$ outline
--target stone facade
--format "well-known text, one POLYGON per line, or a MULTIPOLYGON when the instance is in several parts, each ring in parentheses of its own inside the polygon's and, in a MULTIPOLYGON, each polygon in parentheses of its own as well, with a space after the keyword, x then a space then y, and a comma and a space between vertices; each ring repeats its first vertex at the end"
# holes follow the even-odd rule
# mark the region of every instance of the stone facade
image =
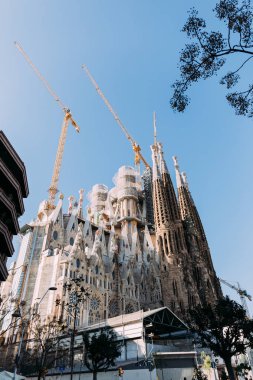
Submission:
MULTIPOLYGON (((70 279, 83 278, 84 287, 89 288, 90 296, 83 304, 78 315, 77 326, 86 326, 118 315, 132 312, 142 309, 146 310, 167 306, 179 316, 184 316, 188 309, 198 303, 213 302, 221 295, 220 286, 213 267, 208 245, 201 222, 186 181, 181 175, 176 161, 176 171, 179 199, 177 199, 170 175, 165 162, 161 143, 152 147, 153 165, 153 173, 146 173, 144 187, 141 176, 134 168, 122 166, 114 178, 115 187, 109 189, 104 185, 95 185, 89 195, 89 202, 86 218, 83 214, 83 189, 79 193, 77 202, 70 196, 68 210, 64 214, 63 195, 59 196, 58 202, 54 209, 48 209, 46 200, 40 204, 37 218, 22 228, 22 240, 18 257, 10 273, 8 280, 1 290, 1 297, 6 300, 5 312, 22 304, 23 316, 34 311, 40 315, 42 320, 55 317, 70 322, 66 307, 69 300, 68 295, 63 285, 70 279), (56 292, 47 291, 51 287, 57 287, 56 292), (147 209, 150 215, 147 221, 147 209), (154 225, 151 222, 154 214, 154 225)), ((8 312, 2 323, 1 329, 5 329, 11 322, 11 312, 8 312)), ((7 339, 15 340, 18 330, 9 329, 5 335, 7 339)))

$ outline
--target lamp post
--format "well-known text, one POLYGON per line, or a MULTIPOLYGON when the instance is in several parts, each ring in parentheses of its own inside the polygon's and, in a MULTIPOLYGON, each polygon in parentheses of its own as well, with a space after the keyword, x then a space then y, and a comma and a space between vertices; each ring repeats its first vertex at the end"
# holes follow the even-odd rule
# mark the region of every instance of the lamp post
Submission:
POLYGON ((53 287, 49 287, 40 300, 39 303, 40 304, 48 292, 49 291, 56 291, 57 289, 57 287, 51 286, 53 287))
MULTIPOLYGON (((21 351, 22 347, 25 330, 29 322, 29 320, 25 319, 27 320, 23 321, 21 319, 22 324, 22 328, 20 342, 19 340, 18 351, 15 360, 15 366, 13 380, 17 379, 16 378, 17 371, 20 358, 21 351)), ((12 315, 15 318, 22 318, 25 316, 23 315, 22 314, 20 308, 21 304, 18 308, 12 315)), ((55 287, 49 287, 40 300, 38 304, 38 307, 48 292, 49 291, 54 291, 58 289, 55 287)), ((31 312, 30 311, 26 314, 28 318, 31 316, 31 312)))
POLYGON ((68 313, 73 319, 73 328, 71 332, 70 351, 70 363, 71 373, 70 380, 74 379, 73 378, 74 356, 74 349, 75 337, 76 325, 77 317, 80 312, 80 304, 84 302, 90 295, 90 289, 86 288, 82 285, 83 281, 83 276, 78 278, 70 280, 63 285, 63 287, 68 293, 68 303, 66 304, 68 313))

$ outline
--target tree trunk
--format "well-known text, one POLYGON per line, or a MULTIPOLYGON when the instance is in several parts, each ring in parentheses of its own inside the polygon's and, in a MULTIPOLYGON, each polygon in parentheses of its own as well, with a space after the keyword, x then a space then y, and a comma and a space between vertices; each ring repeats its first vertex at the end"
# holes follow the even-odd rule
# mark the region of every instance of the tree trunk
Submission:
POLYGON ((231 357, 229 358, 225 358, 223 359, 225 363, 228 373, 229 379, 232 380, 236 380, 235 374, 233 369, 231 361, 231 357))
POLYGON ((97 380, 97 372, 93 372, 93 380, 97 380))

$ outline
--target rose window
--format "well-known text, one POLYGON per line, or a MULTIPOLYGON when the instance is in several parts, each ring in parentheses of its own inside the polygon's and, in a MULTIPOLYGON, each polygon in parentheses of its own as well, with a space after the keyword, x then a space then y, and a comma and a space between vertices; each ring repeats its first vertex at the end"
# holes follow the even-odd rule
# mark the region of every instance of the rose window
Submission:
POLYGON ((110 316, 115 316, 119 314, 119 310, 118 301, 114 299, 112 299, 109 303, 109 308, 110 316))
POLYGON ((99 297, 97 296, 93 296, 90 301, 90 308, 93 310, 98 310, 100 306, 100 304, 101 302, 99 297))

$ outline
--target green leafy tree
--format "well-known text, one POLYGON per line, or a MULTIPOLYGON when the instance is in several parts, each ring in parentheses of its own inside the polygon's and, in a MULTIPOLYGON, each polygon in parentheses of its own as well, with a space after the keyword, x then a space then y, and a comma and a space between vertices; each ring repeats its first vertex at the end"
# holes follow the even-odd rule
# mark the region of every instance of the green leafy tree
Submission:
POLYGON ((85 364, 89 370, 93 373, 93 380, 97 380, 97 373, 105 370, 110 367, 115 365, 115 359, 121 355, 121 350, 122 344, 117 339, 117 337, 114 331, 110 329, 102 329, 99 333, 91 334, 84 334, 83 339, 84 337, 85 353, 84 358, 85 364))
MULTIPOLYGON (((228 58, 238 57, 237 65, 229 70, 220 80, 220 84, 224 85, 229 89, 238 84, 240 78, 240 74, 253 58, 253 14, 250 0, 220 0, 216 5, 214 9, 214 16, 223 24, 220 29, 223 31, 208 31, 206 21, 198 15, 198 11, 194 8, 189 11, 189 16, 182 30, 192 42, 186 44, 180 55, 179 65, 181 76, 172 86, 174 91, 170 103, 172 108, 180 112, 184 111, 190 100, 187 93, 190 86, 201 79, 206 79, 216 75, 219 70, 227 63, 228 58)), ((230 92, 226 95, 228 101, 238 115, 253 116, 253 83, 250 83, 246 89, 230 92)), ((234 66, 234 60, 229 64, 234 66)))
POLYGON ((221 357, 226 365, 230 380, 235 380, 235 375, 232 366, 231 360, 234 355, 245 354, 248 347, 253 347, 253 320, 248 318, 243 307, 228 297, 222 298, 216 302, 215 306, 207 305, 203 307, 199 305, 193 310, 190 310, 190 320, 189 322, 190 328, 196 335, 196 342, 203 347, 209 348, 215 355, 221 357))

